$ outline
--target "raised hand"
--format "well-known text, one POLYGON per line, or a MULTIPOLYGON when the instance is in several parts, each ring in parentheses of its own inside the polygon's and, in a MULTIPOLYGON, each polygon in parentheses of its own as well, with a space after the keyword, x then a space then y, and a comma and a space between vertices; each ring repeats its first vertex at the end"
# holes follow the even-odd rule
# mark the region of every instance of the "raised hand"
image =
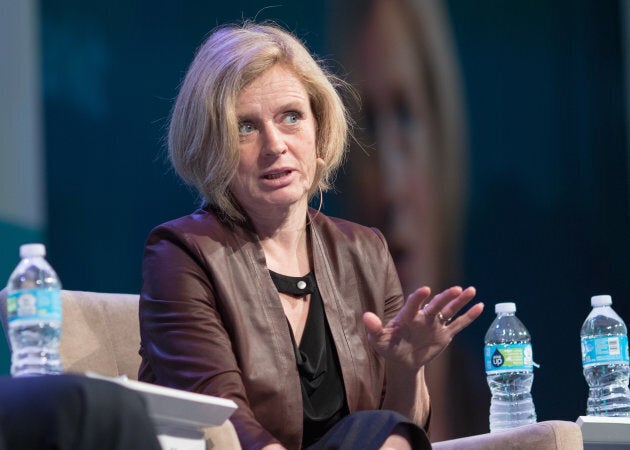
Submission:
POLYGON ((484 307, 483 303, 477 303, 459 316, 455 317, 474 297, 476 293, 474 286, 463 290, 460 286, 452 287, 429 299, 431 292, 427 286, 418 289, 408 296, 405 303, 395 318, 383 326, 382 322, 378 316, 370 312, 365 313, 363 317, 365 326, 368 332, 368 340, 378 353, 384 357, 390 364, 398 365, 408 370, 418 370, 432 360, 446 348, 456 334, 475 320, 482 312, 484 307))

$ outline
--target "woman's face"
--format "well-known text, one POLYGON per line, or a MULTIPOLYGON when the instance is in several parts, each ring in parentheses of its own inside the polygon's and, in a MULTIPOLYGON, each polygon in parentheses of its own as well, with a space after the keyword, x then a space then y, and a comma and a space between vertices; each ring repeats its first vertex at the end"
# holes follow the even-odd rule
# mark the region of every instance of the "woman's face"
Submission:
POLYGON ((421 284, 435 284, 440 257, 440 225, 436 220, 439 216, 439 185, 442 181, 438 162, 439 148, 437 144, 434 117, 428 98, 425 61, 421 46, 415 41, 399 2, 381 1, 376 0, 365 24, 358 54, 361 68, 363 95, 370 119, 369 123, 379 163, 378 183, 372 182, 371 214, 382 221, 381 226, 388 239, 404 289, 409 292, 421 284))
POLYGON ((236 103, 236 112, 238 120, 240 158, 236 175, 231 183, 231 191, 240 204, 250 216, 274 214, 293 208, 307 208, 308 194, 316 174, 316 122, 311 109, 309 97, 302 83, 289 69, 278 65, 269 69, 245 87, 238 96, 236 103))

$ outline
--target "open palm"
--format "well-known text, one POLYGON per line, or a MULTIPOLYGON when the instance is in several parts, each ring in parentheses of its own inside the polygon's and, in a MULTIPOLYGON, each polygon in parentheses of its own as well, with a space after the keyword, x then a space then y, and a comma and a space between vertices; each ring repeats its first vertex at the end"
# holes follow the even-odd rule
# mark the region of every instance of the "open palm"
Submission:
POLYGON ((482 313, 484 305, 480 303, 475 304, 464 313, 453 319, 456 314, 475 297, 476 292, 473 286, 464 290, 456 285, 429 299, 431 292, 429 287, 421 287, 408 296, 405 303, 394 319, 384 325, 378 316, 370 312, 365 313, 363 317, 365 326, 368 332, 368 339, 375 350, 389 362, 413 370, 418 370, 432 360, 446 348, 456 334, 470 324, 482 313))

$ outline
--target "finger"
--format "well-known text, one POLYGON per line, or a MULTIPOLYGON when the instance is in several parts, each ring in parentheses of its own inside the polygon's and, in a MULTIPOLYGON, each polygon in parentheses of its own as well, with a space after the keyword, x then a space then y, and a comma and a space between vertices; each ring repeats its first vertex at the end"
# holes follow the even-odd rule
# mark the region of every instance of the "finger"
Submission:
POLYGON ((407 322, 413 320, 425 301, 430 295, 431 292, 429 287, 424 286, 417 289, 411 294, 407 298, 404 305, 398 313, 395 319, 398 322, 407 322))
POLYGON ((480 302, 474 305, 470 308, 464 313, 455 319, 449 324, 447 328, 453 333, 453 336, 458 333, 472 323, 476 319, 480 316, 484 309, 484 304, 480 302))
POLYGON ((375 314, 371 312, 366 312, 363 316, 364 325, 368 333, 373 336, 377 336, 381 334, 383 330, 382 320, 375 314))
POLYGON ((424 313, 431 316, 436 316, 448 303, 462 294, 462 288, 458 286, 454 286, 436 295, 432 298, 430 302, 426 303, 423 308, 424 313))
POLYGON ((476 289, 471 286, 462 291, 458 296, 454 298, 449 300, 441 310, 443 316, 447 319, 452 318, 466 305, 475 297, 476 293, 476 289))

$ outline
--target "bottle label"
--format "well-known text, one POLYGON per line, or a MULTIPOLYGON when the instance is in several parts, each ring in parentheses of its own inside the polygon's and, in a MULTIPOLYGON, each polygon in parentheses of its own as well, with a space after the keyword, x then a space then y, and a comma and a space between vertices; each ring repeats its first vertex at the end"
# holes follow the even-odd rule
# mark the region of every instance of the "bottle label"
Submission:
POLYGON ((486 345, 484 350, 485 368, 487 374, 495 374, 504 372, 523 371, 533 371, 533 356, 531 344, 527 343, 515 343, 511 344, 486 345))
POLYGON ((9 323, 16 321, 29 320, 44 320, 61 321, 62 315, 61 294, 58 289, 24 289, 11 293, 7 298, 7 315, 9 323))
POLYGON ((628 347, 628 340, 627 336, 599 336, 601 337, 585 338, 581 339, 582 362, 584 367, 598 364, 616 362, 629 362, 628 347))

